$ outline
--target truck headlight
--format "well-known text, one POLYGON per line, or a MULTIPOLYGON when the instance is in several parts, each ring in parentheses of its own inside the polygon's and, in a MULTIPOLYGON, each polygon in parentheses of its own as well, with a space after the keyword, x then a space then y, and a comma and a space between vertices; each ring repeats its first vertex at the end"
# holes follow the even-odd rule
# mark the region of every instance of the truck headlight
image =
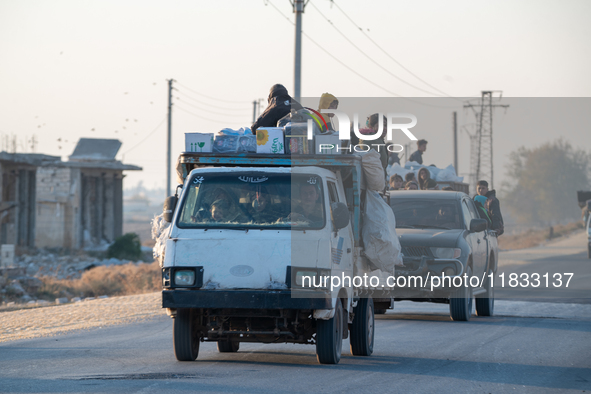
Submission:
POLYGON ((461 249, 457 248, 438 248, 432 247, 431 250, 433 254, 436 258, 447 259, 455 259, 461 256, 461 249))
POLYGON ((309 268, 303 268, 299 269, 292 266, 293 273, 293 282, 296 286, 306 288, 327 288, 327 282, 330 283, 330 278, 325 280, 324 276, 328 276, 330 273, 330 271, 321 269, 309 268))
POLYGON ((195 283, 195 271, 193 270, 178 270, 175 272, 174 279, 174 284, 177 286, 193 286, 195 283))

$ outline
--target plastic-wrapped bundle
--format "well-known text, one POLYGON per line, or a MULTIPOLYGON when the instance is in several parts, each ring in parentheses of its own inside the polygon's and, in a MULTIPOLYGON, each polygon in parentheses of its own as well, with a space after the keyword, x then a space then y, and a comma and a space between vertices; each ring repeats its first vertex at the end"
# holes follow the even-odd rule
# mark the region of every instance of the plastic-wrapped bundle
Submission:
POLYGON ((396 223, 394 214, 391 208, 376 191, 366 190, 365 210, 363 218, 362 233, 365 255, 375 267, 385 272, 393 273, 396 265, 403 265, 401 251, 401 246, 396 233, 396 223))
POLYGON ((238 136, 234 135, 221 135, 217 134, 215 138, 212 150, 215 153, 238 153, 243 152, 252 153, 256 153, 256 136, 251 134, 247 135, 238 136))

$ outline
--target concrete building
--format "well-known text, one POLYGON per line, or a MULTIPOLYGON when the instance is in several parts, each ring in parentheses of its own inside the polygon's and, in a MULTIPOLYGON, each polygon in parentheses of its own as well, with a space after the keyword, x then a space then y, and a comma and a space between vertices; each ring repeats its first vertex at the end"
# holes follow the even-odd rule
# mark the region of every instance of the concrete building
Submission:
POLYGON ((36 179, 37 169, 45 165, 59 162, 61 157, 38 154, 12 154, 5 152, 0 152, 0 174, 1 178, 0 187, 0 244, 10 244, 27 247, 33 247, 35 243, 36 203, 36 179))
POLYGON ((78 143, 75 150, 66 163, 58 157, 39 155, 14 154, 7 158, 14 161, 2 160, 4 152, 0 153, 0 163, 2 167, 2 205, 0 209, 6 209, 7 219, 2 222, 0 237, 3 243, 13 243, 19 246, 79 249, 112 242, 123 233, 123 171, 142 169, 136 166, 126 165, 114 159, 121 145, 119 140, 93 139, 82 138, 78 143), (16 181, 15 186, 5 191, 4 185, 16 181))

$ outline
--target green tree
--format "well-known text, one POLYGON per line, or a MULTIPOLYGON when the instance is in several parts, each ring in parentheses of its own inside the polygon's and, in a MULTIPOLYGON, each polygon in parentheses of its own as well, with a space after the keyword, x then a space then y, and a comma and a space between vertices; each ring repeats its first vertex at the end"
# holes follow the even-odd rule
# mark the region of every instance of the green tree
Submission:
POLYGON ((569 143, 561 139, 534 149, 527 149, 522 147, 510 154, 507 169, 510 181, 503 183, 504 193, 504 206, 520 223, 551 225, 568 220, 580 218, 581 214, 577 201, 576 191, 589 189, 591 155, 582 150, 573 148, 569 143))
POLYGON ((141 258, 142 253, 141 250, 141 244, 139 236, 135 233, 127 233, 122 236, 118 237, 113 244, 110 245, 107 251, 107 257, 110 258, 114 257, 119 259, 130 260, 136 261, 141 258))

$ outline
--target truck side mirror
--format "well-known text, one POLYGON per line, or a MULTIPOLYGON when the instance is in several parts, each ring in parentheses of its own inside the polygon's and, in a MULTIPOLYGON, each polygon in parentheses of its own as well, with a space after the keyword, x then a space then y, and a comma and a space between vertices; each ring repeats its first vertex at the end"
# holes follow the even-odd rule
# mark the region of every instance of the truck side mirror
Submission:
POLYGON ((473 232, 481 232, 486 230, 488 226, 486 219, 472 219, 470 222, 470 231, 473 232))
POLYGON ((173 216, 178 200, 178 198, 175 194, 174 196, 170 196, 166 198, 164 203, 163 210, 163 217, 166 222, 171 223, 172 221, 173 216))
POLYGON ((349 211, 346 204, 342 202, 336 202, 331 204, 331 213, 333 222, 335 227, 337 231, 345 227, 349 224, 350 218, 349 211))

